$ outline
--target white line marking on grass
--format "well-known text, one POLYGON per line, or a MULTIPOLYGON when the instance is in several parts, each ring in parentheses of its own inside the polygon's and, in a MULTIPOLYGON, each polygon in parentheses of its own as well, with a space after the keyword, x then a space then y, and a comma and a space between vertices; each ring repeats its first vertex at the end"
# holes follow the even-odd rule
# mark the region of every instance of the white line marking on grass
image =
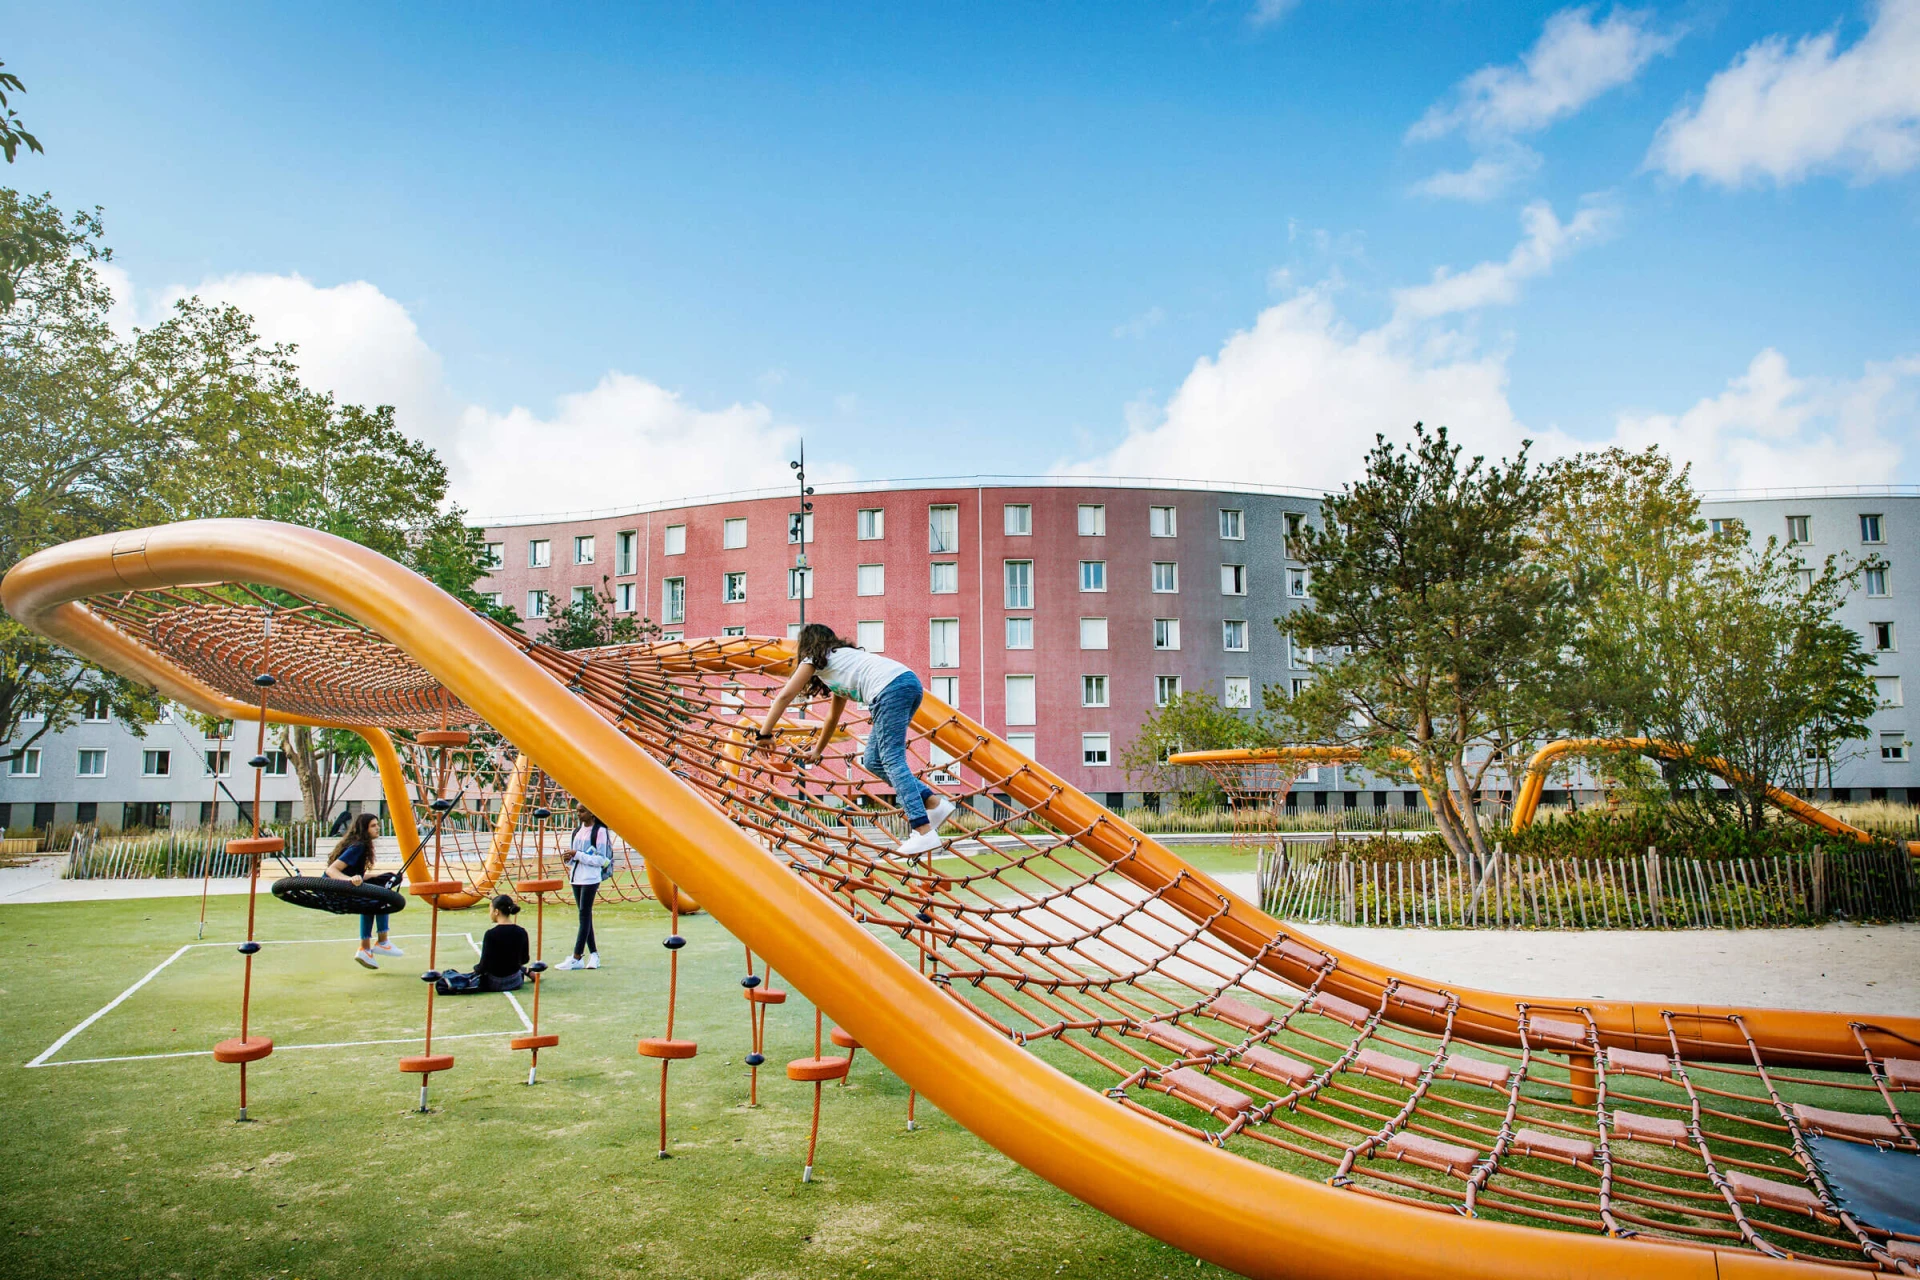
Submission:
MULTIPOLYGON (((211 1057, 211 1050, 169 1052, 46 1062, 36 1061, 25 1065, 29 1067, 51 1067, 71 1065, 83 1065, 194 1057, 211 1057)), ((295 1050, 374 1046, 392 1044, 411 1044, 421 1039, 420 1034, 401 1038, 307 1044, 276 1044, 273 1049, 278 1052, 295 1050)), ((518 1034, 511 1030, 436 1036, 436 1040, 503 1037, 518 1034)))
POLYGON ((62 1048, 76 1036, 115 1008, 157 976, 166 968, 197 944, 185 944, 107 1004, 61 1036, 39 1055, 24 1065, 29 1068, 45 1065, 47 1059, 62 1048))

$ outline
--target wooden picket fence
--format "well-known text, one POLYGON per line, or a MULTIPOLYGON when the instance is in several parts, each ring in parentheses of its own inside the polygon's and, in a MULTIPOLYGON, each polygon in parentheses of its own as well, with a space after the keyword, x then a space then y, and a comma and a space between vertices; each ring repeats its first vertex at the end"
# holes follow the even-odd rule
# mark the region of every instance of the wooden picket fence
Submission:
MULTIPOLYGON (((230 839, 251 834, 250 828, 166 830, 134 835, 102 834, 97 827, 76 827, 70 839, 64 879, 140 879, 247 875, 250 859, 226 853, 225 844, 230 839)), ((290 861, 313 857, 326 832, 318 822, 297 822, 288 824, 270 824, 264 829, 287 840, 284 856, 290 861)))
POLYGON ((1397 858, 1355 857, 1328 841, 1285 840, 1259 852, 1258 885, 1261 908, 1278 918, 1365 926, 1536 929, 1740 928, 1810 925, 1838 918, 1860 921, 1910 921, 1915 918, 1916 888, 1912 859, 1898 847, 1869 847, 1837 854, 1826 850, 1745 858, 1698 858, 1662 853, 1651 847, 1641 857, 1530 857, 1497 850, 1477 878, 1463 875, 1453 859, 1425 856, 1397 858))

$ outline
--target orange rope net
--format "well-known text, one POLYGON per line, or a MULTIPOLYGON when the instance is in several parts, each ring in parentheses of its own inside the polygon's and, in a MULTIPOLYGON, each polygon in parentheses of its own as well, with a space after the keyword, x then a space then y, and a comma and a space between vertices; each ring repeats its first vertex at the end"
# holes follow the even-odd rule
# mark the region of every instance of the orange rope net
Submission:
MULTIPOLYGON (((1920 1093, 1920 1052, 1874 1026, 1857 1026, 1859 1052, 1815 1070, 1774 1061, 1735 1015, 1748 1061, 1706 1061, 1686 1022, 1664 1016, 1665 1052, 1603 1047, 1593 1017, 1578 1006, 1477 1008, 1447 988, 1393 978, 1367 1003, 1325 989, 1338 960, 1276 929, 1250 953, 1218 935, 1231 899, 1203 912, 1174 906, 1173 892, 1207 888, 1188 873, 1161 890, 1144 889, 1087 838, 1109 815, 1082 829, 1062 829, 981 760, 982 748, 948 754, 929 740, 942 721, 924 707, 909 736, 909 758, 959 806, 942 853, 914 866, 892 854, 907 828, 888 785, 858 764, 867 721, 857 706, 818 767, 798 765, 808 710, 771 752, 745 749, 783 674, 784 644, 748 638, 564 653, 503 630, 510 641, 855 920, 876 931, 977 1018, 1114 1101, 1183 1134, 1365 1196, 1549 1229, 1647 1237, 1912 1273, 1920 1240, 1858 1221, 1845 1207, 1816 1154, 1824 1143, 1865 1144, 1918 1157, 1913 1098, 1920 1093), (1500 1029, 1505 1045, 1463 1036, 1465 1026, 1500 1029), (1310 976, 1295 984, 1275 975, 1273 957, 1310 976)), ((273 590, 227 586, 96 596, 86 606, 220 690, 248 699, 267 609, 275 614, 275 708, 409 730, 461 724, 475 729, 448 793, 465 792, 444 827, 442 854, 471 878, 526 879, 541 871, 538 808, 560 812, 566 799, 534 769, 514 817, 502 823, 519 758, 402 652, 344 616, 273 590)), ((1278 775, 1244 791, 1273 813, 1293 779, 1278 775)))

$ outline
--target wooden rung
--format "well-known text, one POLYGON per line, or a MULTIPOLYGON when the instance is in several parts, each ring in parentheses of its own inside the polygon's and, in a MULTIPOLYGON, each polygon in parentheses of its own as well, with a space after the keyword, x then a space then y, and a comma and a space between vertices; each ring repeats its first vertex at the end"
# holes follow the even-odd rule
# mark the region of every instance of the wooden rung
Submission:
POLYGON ((1355 1027, 1365 1022, 1370 1015, 1370 1011, 1356 1003, 1326 992, 1316 994, 1308 1007, 1314 1012, 1355 1027))
POLYGON ((1785 1183, 1763 1178, 1737 1170, 1727 1172, 1724 1177, 1736 1200, 1777 1209, 1814 1215, 1821 1211, 1822 1205, 1817 1195, 1804 1186, 1785 1183))
POLYGON ((1250 1032, 1264 1031, 1274 1020, 1274 1014, 1230 996, 1223 995, 1216 997, 1202 1011, 1210 1016, 1250 1032))
POLYGON ((1374 1050, 1369 1049, 1358 1052, 1348 1069, 1365 1075, 1409 1086, 1418 1079, 1421 1069, 1420 1063, 1374 1050))
POLYGON ((1883 1115, 1835 1111, 1797 1103, 1792 1105, 1792 1113, 1799 1126, 1827 1136, 1839 1136, 1873 1142, 1899 1143, 1901 1135, 1891 1119, 1883 1115))
POLYGON ((1671 1145, 1677 1148, 1690 1143, 1688 1127, 1682 1121, 1645 1116, 1616 1109, 1612 1114, 1613 1126, 1616 1136, 1628 1139, 1671 1145))
POLYGON ((1192 1068, 1177 1068, 1162 1077, 1162 1083, 1170 1088, 1174 1095, 1204 1110, 1239 1115, 1253 1107, 1253 1100, 1250 1096, 1192 1068))
POLYGON ((1608 1070, 1640 1075, 1661 1079, 1670 1079, 1673 1074, 1672 1060, 1666 1055, 1625 1049, 1617 1046, 1610 1046, 1607 1051, 1606 1063, 1608 1070))
POLYGON ((1596 1154, 1595 1144, 1566 1135, 1524 1128, 1514 1134, 1513 1149, 1517 1155, 1556 1159, 1574 1163, 1592 1163, 1596 1154))

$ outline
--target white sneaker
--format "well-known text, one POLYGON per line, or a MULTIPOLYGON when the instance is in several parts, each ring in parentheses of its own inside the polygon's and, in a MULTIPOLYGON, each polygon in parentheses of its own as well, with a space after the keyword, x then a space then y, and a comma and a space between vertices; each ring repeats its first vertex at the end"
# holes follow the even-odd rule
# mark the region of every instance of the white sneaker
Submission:
POLYGON ((364 948, 356 952, 354 958, 356 962, 368 969, 377 969, 378 966, 371 952, 364 948))
POLYGON ((930 824, 925 831, 913 834, 897 848, 897 853, 911 861, 916 861, 922 856, 942 847, 942 841, 930 824))
POLYGON ((368 949, 375 955, 391 957, 404 957, 405 952, 388 942, 381 942, 368 949))
POLYGON ((930 831, 937 833, 956 811, 956 804, 951 800, 942 796, 934 806, 927 810, 930 831))
POLYGON ((555 970, 578 970, 586 967, 580 959, 571 956, 554 966, 555 970))
POLYGON ((590 952, 583 966, 586 969, 592 970, 600 968, 600 961, 597 952, 590 952))

